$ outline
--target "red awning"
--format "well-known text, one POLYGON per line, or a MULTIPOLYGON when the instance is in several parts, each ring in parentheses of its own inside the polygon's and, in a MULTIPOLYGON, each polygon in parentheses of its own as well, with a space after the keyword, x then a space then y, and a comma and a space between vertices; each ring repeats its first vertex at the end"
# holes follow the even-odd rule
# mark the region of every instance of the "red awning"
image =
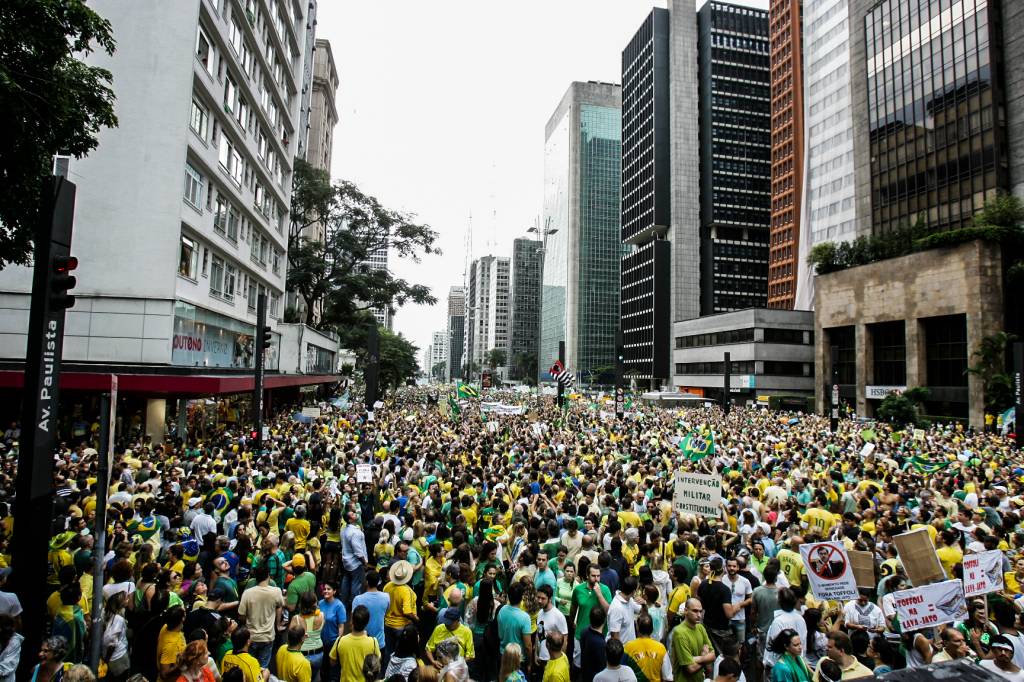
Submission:
MULTIPOLYGON (((254 375, 193 375, 116 373, 118 378, 118 394, 135 393, 150 395, 204 396, 242 393, 254 390, 254 375)), ((62 372, 60 376, 60 386, 62 390, 103 392, 110 389, 110 373, 62 372)), ((264 388, 271 389, 332 383, 340 380, 339 375, 281 375, 269 374, 264 377, 264 388)), ((24 388, 24 372, 0 370, 0 388, 24 388)))

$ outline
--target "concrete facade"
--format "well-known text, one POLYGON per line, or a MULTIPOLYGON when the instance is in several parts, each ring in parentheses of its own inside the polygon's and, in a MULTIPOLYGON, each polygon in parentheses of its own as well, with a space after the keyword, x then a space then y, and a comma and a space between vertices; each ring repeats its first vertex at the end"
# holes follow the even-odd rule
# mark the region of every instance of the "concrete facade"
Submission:
POLYGON ((302 324, 280 324, 279 329, 282 336, 280 369, 281 373, 304 374, 316 374, 333 373, 339 370, 338 358, 339 342, 337 335, 320 331, 302 324))
MULTIPOLYGON (((858 414, 871 414, 874 406, 865 393, 866 387, 874 383, 871 330, 869 324, 905 320, 906 387, 928 386, 926 347, 924 324, 928 318, 962 314, 966 316, 967 356, 978 348, 983 338, 1003 329, 1003 298, 1001 252, 997 245, 977 241, 955 247, 936 249, 819 276, 815 283, 815 348, 816 404, 819 412, 824 412, 831 397, 826 389, 831 382, 831 349, 827 333, 829 329, 851 327, 855 328, 856 360, 856 385, 840 387, 843 400, 854 400, 858 414)), ((981 379, 970 373, 966 392, 970 425, 978 427, 984 426, 984 405, 981 379)))
MULTIPOLYGON (((245 15, 235 3, 195 0, 179 2, 95 0, 90 6, 111 22, 117 49, 113 57, 97 51, 88 56, 89 63, 112 71, 119 127, 99 131, 99 147, 82 160, 70 160, 68 178, 77 185, 73 249, 80 262, 75 307, 68 311, 64 357, 66 362, 243 368, 250 364, 257 293, 267 293, 271 327, 282 316, 292 160, 297 150, 307 3, 291 0, 262 3, 257 14, 245 15), (203 345, 203 352, 181 352, 180 340, 203 345)), ((0 272, 0 358, 18 360, 24 357, 31 277, 29 268, 9 267, 0 272)), ((277 368, 276 340, 269 366, 277 368)))
POLYGON ((311 86, 311 95, 308 138, 308 150, 306 160, 318 169, 330 171, 333 147, 333 131, 339 117, 335 101, 340 81, 330 42, 323 39, 317 39, 315 43, 313 76, 311 86))
POLYGON ((739 404, 756 401, 759 396, 783 395, 812 396, 814 388, 813 368, 814 356, 814 316, 812 312, 757 308, 707 316, 673 324, 673 390, 693 392, 720 400, 724 391, 723 373, 717 366, 723 362, 725 352, 729 352, 732 367, 730 387, 732 400, 739 404))

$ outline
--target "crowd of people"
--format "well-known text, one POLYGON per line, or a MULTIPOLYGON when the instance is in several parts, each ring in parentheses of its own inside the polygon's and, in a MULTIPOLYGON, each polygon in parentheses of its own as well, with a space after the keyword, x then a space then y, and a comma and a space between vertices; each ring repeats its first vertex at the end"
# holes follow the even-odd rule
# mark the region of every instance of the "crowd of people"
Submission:
MULTIPOLYGON (((585 398, 560 409, 548 397, 490 394, 518 409, 483 412, 478 399, 453 402, 409 387, 368 416, 358 403, 346 410, 327 407, 307 424, 285 412, 271 422, 271 439, 258 454, 244 436, 226 432, 206 440, 118 443, 107 505, 109 545, 105 547, 100 678, 168 682, 371 682, 703 682, 832 682, 967 658, 1009 680, 1024 680, 1024 524, 1024 469, 1012 439, 948 423, 920 432, 845 419, 833 434, 825 417, 754 409, 634 407, 620 420, 585 398), (967 619, 933 628, 901 632, 892 594, 911 586, 892 537, 912 529, 926 528, 948 578, 960 578, 965 553, 1002 549, 1005 589, 970 601, 967 619), (817 600, 810 589, 799 546, 830 539, 874 556, 875 584, 847 603, 817 600), (723 493, 718 515, 698 516, 673 510, 675 472, 690 470, 721 474, 723 493), (687 455, 678 444, 693 433, 715 444, 703 460, 687 455)), ((55 476, 56 503, 49 557, 49 630, 32 677, 39 682, 87 679, 93 584, 96 452, 87 442, 59 451, 55 476)), ((0 590, 0 682, 12 680, 21 655, 19 598, 0 590)), ((18 445, 8 439, 3 484, 9 501, 18 445)), ((0 532, 5 548, 15 525, 6 505, 0 502, 0 532)), ((8 577, 10 556, 1 555, 0 583, 8 577)))

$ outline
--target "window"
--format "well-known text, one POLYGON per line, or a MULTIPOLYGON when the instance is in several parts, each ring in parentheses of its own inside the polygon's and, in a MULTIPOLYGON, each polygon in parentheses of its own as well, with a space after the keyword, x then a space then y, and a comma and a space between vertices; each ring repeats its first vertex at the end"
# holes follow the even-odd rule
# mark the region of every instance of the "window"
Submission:
POLYGON ((197 36, 196 57, 200 63, 204 66, 205 70, 212 76, 214 71, 214 67, 213 50, 209 39, 202 28, 199 28, 197 36))
POLYGON ((219 152, 218 156, 220 164, 227 172, 236 185, 240 187, 243 173, 242 162, 240 154, 226 135, 222 135, 220 139, 219 152))
POLYGON ((223 295, 226 300, 233 301, 237 276, 237 272, 236 267, 230 264, 226 264, 224 274, 224 288, 223 295))
POLYGON ((208 111, 193 98, 191 105, 190 122, 190 127, 197 136, 205 141, 206 139, 208 123, 208 111))
POLYGON ((214 230, 222 234, 226 234, 227 219, 229 208, 229 204, 226 198, 223 194, 218 193, 215 203, 214 212, 214 230))
POLYGON ((279 294, 275 293, 271 293, 270 297, 269 314, 271 318, 277 319, 279 316, 279 308, 280 298, 279 294))
POLYGON ((274 249, 272 257, 272 270, 274 274, 280 274, 281 253, 274 249))
POLYGON ((232 16, 229 27, 229 41, 236 54, 241 54, 242 46, 242 32, 235 17, 232 16))
POLYGON ((186 163, 184 186, 184 197, 187 202, 197 210, 202 211, 204 177, 190 164, 186 163))
POLYGON ((257 306, 258 287, 256 281, 249 277, 249 284, 246 295, 247 297, 247 306, 250 311, 255 311, 257 306))
POLYGON ((244 97, 239 96, 235 113, 236 113, 236 119, 244 131, 247 128, 249 108, 244 98, 244 97))
POLYGON ((968 382, 967 369, 967 348, 966 315, 961 314, 924 319, 926 350, 927 385, 935 387, 966 387, 968 382))
POLYGON ((180 246, 180 254, 178 274, 192 280, 197 280, 198 260, 199 251, 197 243, 189 238, 182 236, 180 246))
POLYGON ((235 111, 238 95, 238 89, 237 85, 232 77, 228 76, 225 80, 224 103, 225 111, 231 113, 235 111))
POLYGON ((224 286, 224 260, 215 254, 212 258, 210 273, 210 289, 211 293, 217 296, 223 296, 224 286))
POLYGON ((266 135, 264 133, 262 128, 258 128, 256 133, 257 151, 258 158, 265 161, 267 157, 268 144, 266 135))
POLYGON ((229 207, 227 219, 227 235, 230 240, 234 242, 238 239, 239 226, 241 222, 240 212, 234 205, 230 205, 229 207))
POLYGON ((906 385, 905 339, 905 325, 903 320, 868 325, 873 345, 874 375, 872 384, 893 386, 906 385))

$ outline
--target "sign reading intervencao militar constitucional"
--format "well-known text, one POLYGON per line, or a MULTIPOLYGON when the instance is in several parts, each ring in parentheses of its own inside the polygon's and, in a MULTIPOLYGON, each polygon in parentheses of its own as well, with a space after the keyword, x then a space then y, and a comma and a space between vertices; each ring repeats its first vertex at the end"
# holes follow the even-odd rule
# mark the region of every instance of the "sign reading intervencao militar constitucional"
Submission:
POLYGON ((800 551, 814 597, 820 600, 849 600, 856 599, 858 595, 856 580, 851 562, 845 547, 840 542, 820 542, 801 545, 800 551))
POLYGON ((720 476, 713 474, 705 474, 679 471, 676 475, 673 499, 673 508, 676 513, 688 513, 706 517, 719 517, 719 509, 721 502, 721 492, 722 484, 720 476))
POLYGON ((968 616, 962 581, 958 580, 948 580, 892 593, 901 630, 906 632, 963 620, 968 616))

